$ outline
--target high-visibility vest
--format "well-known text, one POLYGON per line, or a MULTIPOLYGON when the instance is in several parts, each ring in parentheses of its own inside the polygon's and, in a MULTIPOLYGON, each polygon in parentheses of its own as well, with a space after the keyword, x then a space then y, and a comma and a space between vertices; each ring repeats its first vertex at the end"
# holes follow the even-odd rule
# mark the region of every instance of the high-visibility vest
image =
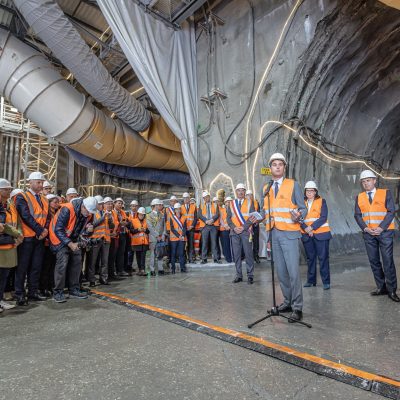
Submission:
MULTIPOLYGON (((321 215, 322 203, 322 198, 318 198, 313 200, 311 207, 308 212, 304 220, 304 223, 308 226, 312 225, 315 221, 319 219, 321 215)), ((316 234, 330 232, 330 228, 327 220, 324 224, 317 229, 313 231, 315 235, 316 234)), ((307 201, 306 199, 305 203, 306 207, 308 205, 307 201)), ((301 230, 302 233, 306 233, 302 228, 301 230)))
MULTIPOLYGON (((171 229, 169 239, 170 237, 170 241, 177 241, 181 240, 178 238, 183 235, 183 228, 182 230, 178 223, 172 215, 170 220, 171 222, 171 228, 176 229, 174 230, 178 233, 179 237, 174 236, 176 235, 172 232, 172 229, 171 229)), ((182 229, 186 219, 186 217, 182 215, 179 217, 178 217, 175 215, 176 218, 178 218, 182 225, 182 229)), ((186 235, 184 239, 186 242, 186 235)))
MULTIPOLYGON (((42 203, 42 207, 39 203, 34 195, 29 191, 26 192, 21 194, 24 198, 27 203, 30 213, 35 220, 40 226, 44 228, 45 226, 49 210, 48 201, 44 195, 39 195, 42 203)), ((24 222, 21 217, 22 229, 24 237, 35 237, 36 235, 35 231, 33 230, 27 225, 24 222)))
MULTIPOLYGON (((242 215, 246 222, 248 220, 250 212, 250 208, 252 204, 253 203, 246 198, 243 201, 241 208, 242 215)), ((232 200, 231 205, 230 204, 232 217, 231 218, 232 222, 234 223, 236 227, 241 227, 242 225, 238 218, 237 217, 234 211, 233 203, 237 201, 236 200, 232 200)))
POLYGON ((69 203, 65 203, 57 212, 53 219, 52 220, 50 226, 49 235, 51 244, 55 246, 59 245, 61 243, 60 239, 56 236, 55 229, 60 213, 63 208, 68 208, 69 210, 69 218, 65 231, 67 237, 70 237, 75 227, 76 221, 76 215, 73 204, 69 203))
MULTIPOLYGON (((11 202, 10 202, 5 209, 6 213, 6 216, 5 223, 15 228, 17 228, 18 222, 18 214, 15 205, 11 202)), ((3 250, 11 249, 16 247, 16 245, 14 244, 2 244, 4 245, 0 245, 0 249, 3 250)))
POLYGON ((170 220, 172 216, 173 211, 171 210, 170 206, 165 209, 165 221, 166 231, 170 231, 171 227, 170 220))
MULTIPOLYGON (((145 232, 137 232, 139 233, 132 234, 131 237, 131 246, 148 245, 149 243, 149 235, 145 232)), ((148 227, 147 222, 145 218, 141 220, 138 218, 133 218, 132 221, 132 227, 135 229, 145 228, 147 231, 148 227)))
MULTIPOLYGON (((109 219, 109 215, 105 214, 103 222, 95 227, 92 234, 91 238, 96 239, 104 239, 105 242, 110 242, 110 236, 109 219)), ((102 216, 100 211, 97 211, 95 215, 95 220, 99 220, 103 217, 102 216)))
POLYGON ((187 224, 187 228, 193 227, 192 226, 193 224, 196 211, 196 205, 194 204, 189 204, 189 209, 187 212, 186 206, 184 203, 181 207, 181 211, 182 215, 186 217, 187 224))
MULTIPOLYGON (((272 185, 269 192, 270 193, 271 223, 272 228, 284 231, 300 231, 300 223, 292 221, 290 211, 298 208, 297 205, 292 202, 292 196, 294 188, 294 180, 285 178, 280 186, 277 198, 275 198, 274 189, 272 185)), ((266 219, 265 225, 268 232, 269 228, 269 220, 268 199, 265 195, 264 202, 264 207, 266 219)), ((265 185, 263 192, 265 193, 267 185, 265 185)))
POLYGON ((220 222, 220 226, 219 230, 221 231, 225 231, 230 230, 230 227, 228 226, 227 219, 227 210, 224 205, 224 207, 220 207, 219 211, 220 213, 220 219, 219 217, 220 222))
MULTIPOLYGON (((116 234, 115 235, 113 238, 118 238, 119 236, 119 222, 118 215, 115 209, 114 208, 111 212, 114 225, 112 232, 116 234)), ((111 230, 110 231, 111 233, 111 230)))
MULTIPOLYGON (((369 202, 369 198, 366 192, 363 192, 358 195, 358 205, 362 214, 362 217, 368 228, 374 228, 379 227, 386 215, 388 211, 385 204, 386 200, 387 189, 376 189, 376 191, 371 204, 369 202)), ((395 230, 394 218, 387 229, 390 230, 395 230)))
MULTIPOLYGON (((201 205, 202 215, 207 218, 207 208, 205 203, 204 203, 201 205)), ((216 213, 216 207, 214 203, 208 203, 211 204, 211 213, 213 217, 216 213)), ((220 223, 219 219, 217 219, 214 223, 213 225, 217 227, 219 227, 220 223)), ((203 228, 206 224, 201 219, 200 222, 200 228, 203 228)))

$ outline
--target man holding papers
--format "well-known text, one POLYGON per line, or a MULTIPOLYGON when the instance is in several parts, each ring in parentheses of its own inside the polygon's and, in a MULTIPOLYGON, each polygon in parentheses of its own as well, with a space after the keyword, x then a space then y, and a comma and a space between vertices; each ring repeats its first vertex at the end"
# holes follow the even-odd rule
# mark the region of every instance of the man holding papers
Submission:
POLYGON ((230 234, 232 250, 234 260, 236 269, 236 276, 232 283, 243 282, 242 267, 242 247, 244 251, 247 271, 248 284, 253 284, 254 278, 254 262, 252 240, 252 229, 253 223, 249 220, 250 214, 255 213, 254 203, 245 198, 246 189, 244 184, 241 183, 236 186, 236 192, 237 198, 231 202, 230 206, 227 211, 227 222, 230 228, 230 234))

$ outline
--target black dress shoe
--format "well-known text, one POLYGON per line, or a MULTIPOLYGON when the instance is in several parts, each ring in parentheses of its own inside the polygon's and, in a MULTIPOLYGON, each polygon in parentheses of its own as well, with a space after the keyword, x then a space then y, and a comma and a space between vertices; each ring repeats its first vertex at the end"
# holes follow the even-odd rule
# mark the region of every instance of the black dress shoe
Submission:
POLYGON ((387 287, 382 287, 384 288, 378 289, 378 288, 374 290, 370 293, 372 297, 373 296, 377 296, 384 295, 388 294, 388 292, 386 288, 387 287))
POLYGON ((158 275, 164 275, 165 274, 163 270, 159 271, 158 270, 158 275))
POLYGON ((95 285, 96 287, 95 282, 90 282, 89 287, 95 287, 95 285))
POLYGON ((201 264, 207 264, 207 260, 203 260, 202 259, 201 264))
POLYGON ((243 279, 239 277, 237 277, 231 282, 234 283, 238 283, 243 281, 243 279))
POLYGON ((24 306, 28 305, 28 303, 24 297, 16 297, 16 305, 19 306, 24 306))
POLYGON ((99 282, 100 285, 109 285, 111 284, 107 281, 101 280, 99 282))
POLYGON ((251 285, 255 282, 254 281, 253 277, 249 277, 247 282, 250 286, 251 285))
POLYGON ((293 311, 291 306, 289 305, 287 305, 283 303, 277 307, 278 311, 282 313, 287 312, 291 312, 293 311))
POLYGON ((289 318, 288 322, 290 323, 294 323, 298 321, 301 321, 303 317, 302 311, 298 310, 293 310, 293 311, 289 318))
POLYGON ((259 256, 255 256, 254 259, 254 261, 258 264, 260 264, 260 260, 259 256))
POLYGON ((395 302, 400 302, 400 298, 398 296, 395 291, 388 293, 388 297, 395 302))
POLYGON ((219 264, 223 263, 219 260, 214 260, 214 263, 219 264))
POLYGON ((38 293, 35 293, 31 295, 28 295, 28 299, 32 301, 43 301, 47 300, 47 297, 42 295, 38 293))

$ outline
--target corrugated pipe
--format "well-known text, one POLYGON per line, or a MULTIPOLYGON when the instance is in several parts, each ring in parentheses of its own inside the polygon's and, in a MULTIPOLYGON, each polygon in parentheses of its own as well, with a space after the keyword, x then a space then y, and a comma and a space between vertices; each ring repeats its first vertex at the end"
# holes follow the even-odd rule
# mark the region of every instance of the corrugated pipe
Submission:
POLYGON ((147 142, 122 122, 111 119, 87 101, 84 95, 71 86, 49 63, 46 58, 4 30, 0 28, 0 93, 6 98, 27 117, 33 121, 49 136, 87 156, 104 162, 129 166, 146 167, 173 170, 188 171, 183 159, 182 153, 158 147, 147 142))
POLYGON ((151 168, 130 167, 111 164, 95 160, 73 150, 69 148, 66 148, 68 153, 72 156, 77 163, 84 167, 95 170, 102 173, 124 179, 132 179, 138 181, 154 182, 162 184, 186 187, 187 188, 192 186, 189 174, 183 172, 175 171, 162 170, 151 168))
POLYGON ((181 151, 180 142, 169 128, 163 132, 163 137, 154 133, 154 127, 159 121, 147 111, 141 103, 116 81, 82 38, 79 33, 59 6, 54 0, 14 0, 14 4, 34 31, 43 41, 52 52, 69 70, 86 91, 95 99, 109 110, 113 112, 125 123, 150 143, 174 151, 181 151))

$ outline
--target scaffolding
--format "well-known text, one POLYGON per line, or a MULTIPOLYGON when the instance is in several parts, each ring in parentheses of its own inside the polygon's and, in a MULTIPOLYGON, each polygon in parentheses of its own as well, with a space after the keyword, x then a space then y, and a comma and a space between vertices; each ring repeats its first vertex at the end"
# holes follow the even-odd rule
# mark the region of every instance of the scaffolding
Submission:
POLYGON ((39 171, 43 173, 48 181, 49 181, 57 188, 57 164, 59 147, 57 143, 44 135, 40 128, 31 121, 25 118, 17 109, 13 107, 1 96, 0 101, 0 177, 8 179, 14 187, 26 188, 27 180, 30 173, 35 171, 39 171))

